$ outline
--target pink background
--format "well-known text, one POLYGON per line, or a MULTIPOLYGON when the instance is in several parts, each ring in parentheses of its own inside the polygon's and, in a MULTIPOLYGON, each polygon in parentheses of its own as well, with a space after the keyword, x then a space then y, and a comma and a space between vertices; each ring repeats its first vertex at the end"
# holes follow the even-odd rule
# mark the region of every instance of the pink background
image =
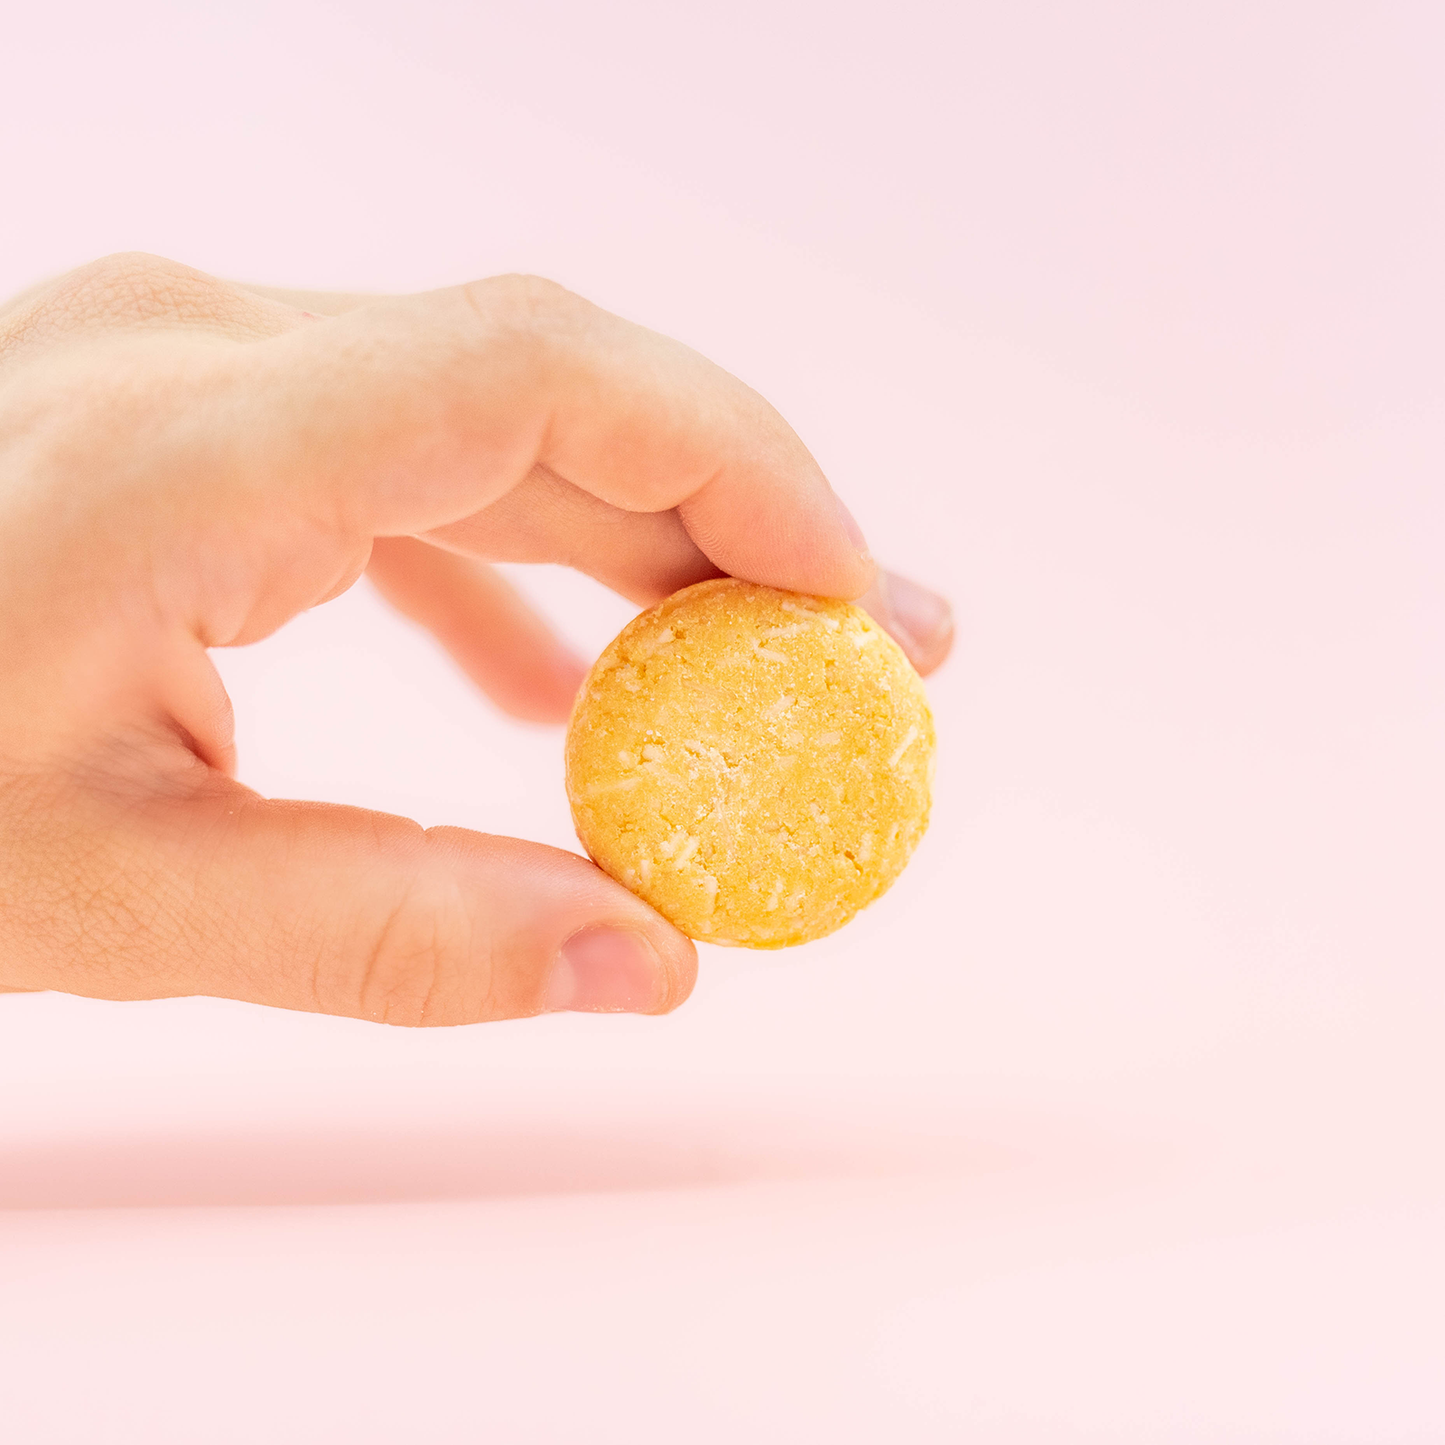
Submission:
MULTIPOLYGON (((957 655, 931 685, 942 745, 935 827, 900 885, 844 934, 781 956, 706 951, 695 999, 667 1020, 574 1017, 416 1034, 201 999, 123 1007, 52 996, 0 998, 0 1433, 14 1442, 934 1441, 1374 1445, 1445 1440, 1445 928, 1445 611, 1442 9, 1422 4, 589 5, 293 4, 28 7, 0 39, 0 290, 116 249, 147 248, 241 280, 410 290, 518 267, 543 273, 704 350, 765 392, 800 429, 889 561, 950 591, 962 623, 957 655)), ((557 735, 508 725, 363 586, 222 664, 239 711, 244 778, 267 793, 343 800, 570 845, 557 735)), ((592 584, 543 568, 525 582, 584 648, 598 649, 629 611, 592 584)))

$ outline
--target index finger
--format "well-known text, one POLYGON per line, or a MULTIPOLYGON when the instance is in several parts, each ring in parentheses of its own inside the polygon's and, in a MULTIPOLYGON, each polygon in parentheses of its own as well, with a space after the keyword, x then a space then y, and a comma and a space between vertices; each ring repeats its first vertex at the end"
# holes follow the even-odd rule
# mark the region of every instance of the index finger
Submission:
POLYGON ((549 282, 508 276, 414 297, 379 302, 248 346, 236 444, 246 471, 262 467, 290 496, 328 510, 346 529, 372 536, 418 534, 462 520, 497 500, 540 464, 610 505, 638 513, 676 509, 700 550, 723 572, 761 583, 822 595, 856 598, 869 588, 874 571, 860 534, 807 449, 778 413, 746 385, 683 345, 607 313, 549 282))

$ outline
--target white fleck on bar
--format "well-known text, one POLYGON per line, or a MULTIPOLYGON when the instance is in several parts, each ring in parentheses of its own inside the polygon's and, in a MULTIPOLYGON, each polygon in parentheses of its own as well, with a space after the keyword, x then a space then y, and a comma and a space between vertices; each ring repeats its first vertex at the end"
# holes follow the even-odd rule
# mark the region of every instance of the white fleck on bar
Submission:
POLYGON ((920 732, 915 724, 909 728, 902 741, 889 759, 889 767, 893 769, 897 766, 903 755, 917 738, 920 732))
POLYGON ((780 604, 782 609, 807 618, 821 624, 829 630, 837 630, 840 626, 839 620, 824 614, 788 601, 784 601, 780 604))
POLYGON ((631 776, 595 786, 585 791, 583 797, 590 798, 621 791, 627 791, 637 786, 643 780, 637 776, 631 776))

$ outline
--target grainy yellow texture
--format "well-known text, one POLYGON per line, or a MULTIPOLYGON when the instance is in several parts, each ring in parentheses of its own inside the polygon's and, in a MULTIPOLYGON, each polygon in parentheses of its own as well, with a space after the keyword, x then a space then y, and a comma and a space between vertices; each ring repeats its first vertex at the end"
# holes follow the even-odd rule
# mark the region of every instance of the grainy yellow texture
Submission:
POLYGON ((566 745, 567 789, 580 842, 601 867, 697 940, 756 948, 777 948, 808 941, 835 931, 892 885, 927 826, 935 735, 922 683, 901 650, 865 612, 853 605, 721 578, 684 589, 629 624, 596 662, 574 708, 566 745))

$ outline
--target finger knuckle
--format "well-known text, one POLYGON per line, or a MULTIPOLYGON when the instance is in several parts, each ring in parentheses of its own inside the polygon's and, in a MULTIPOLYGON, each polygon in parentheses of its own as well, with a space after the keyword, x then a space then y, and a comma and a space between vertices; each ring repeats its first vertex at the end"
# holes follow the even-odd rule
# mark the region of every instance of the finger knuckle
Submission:
POLYGON ((57 356, 44 355, 58 342, 92 339, 121 323, 139 325, 162 316, 182 321, 205 314, 215 281, 175 262, 139 253, 122 253, 87 264, 54 283, 8 324, 0 338, 0 363, 7 364, 0 404, 0 435, 8 451, 18 447, 32 470, 45 474, 48 463, 73 462, 67 471, 91 474, 98 465, 110 472, 132 438, 154 432, 167 419, 187 412, 191 393, 208 385, 210 372, 196 365, 194 356, 175 357, 133 344, 122 352, 102 346, 65 347, 57 356), (12 357, 27 362, 16 370, 8 369, 12 357))
POLYGON ((160 317, 202 317, 209 313, 211 300, 220 285, 215 279, 181 263, 143 252, 122 252, 106 256, 76 269, 56 283, 49 299, 52 307, 66 316, 75 326, 118 319, 143 321, 160 317))
POLYGON ((369 946, 361 952, 362 968, 354 988, 355 1015, 378 1022, 413 1027, 458 1021, 458 1002, 473 964, 472 931, 468 914, 454 885, 420 870, 402 888, 391 907, 375 926, 369 946))
POLYGON ((472 282, 465 289, 466 297, 473 310, 489 325, 510 330, 532 334, 573 326, 592 308, 585 300, 558 283, 543 277, 525 274, 507 274, 472 282))
POLYGON ((27 295, 24 302, 7 315, 0 333, 0 364, 16 356, 31 355, 58 342, 90 336, 120 327, 130 328, 152 324, 196 324, 213 322, 218 314, 227 311, 229 289, 223 282, 178 262, 140 252, 122 252, 91 261, 27 295))

